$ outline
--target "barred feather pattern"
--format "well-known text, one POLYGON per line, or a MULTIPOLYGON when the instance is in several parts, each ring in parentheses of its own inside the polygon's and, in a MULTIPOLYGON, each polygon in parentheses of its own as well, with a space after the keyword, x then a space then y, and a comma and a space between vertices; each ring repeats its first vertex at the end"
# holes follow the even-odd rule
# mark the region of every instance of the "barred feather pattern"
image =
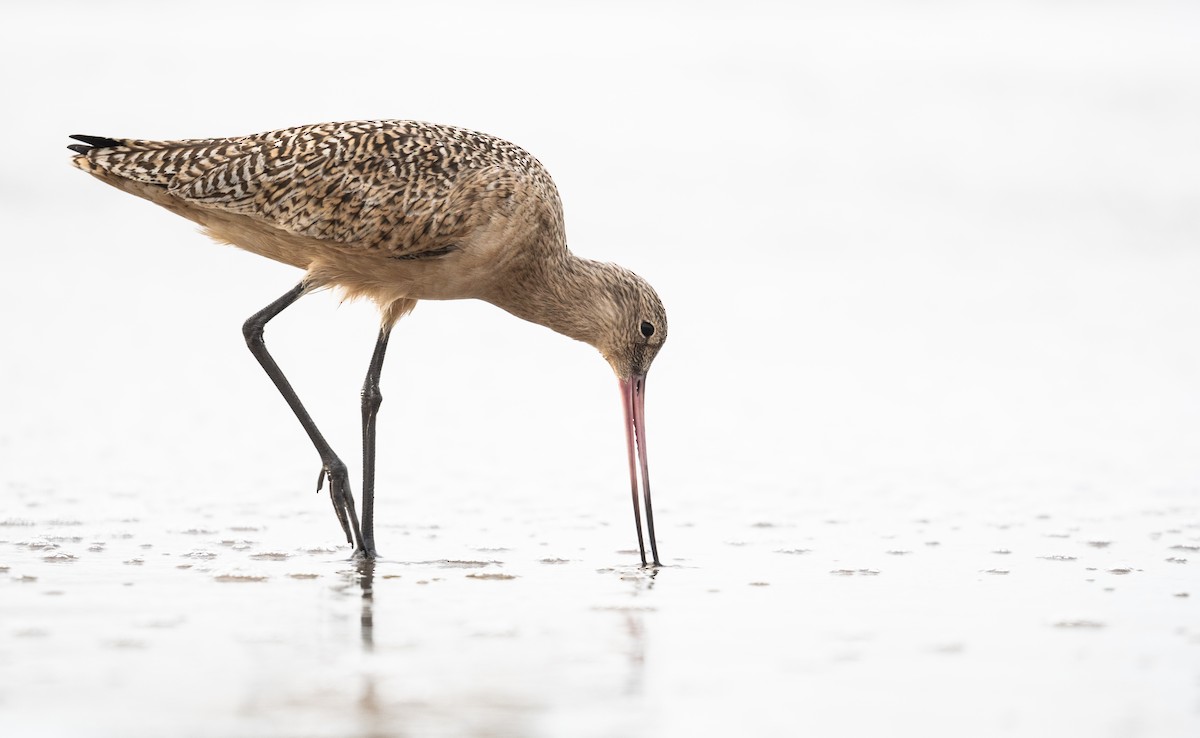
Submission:
POLYGON ((515 197, 527 190, 544 207, 543 222, 562 230, 562 209, 557 189, 545 168, 525 150, 503 139, 457 127, 412 121, 376 120, 307 125, 241 137, 169 141, 117 140, 118 147, 94 148, 76 157, 76 165, 88 171, 165 188, 168 193, 194 207, 244 215, 290 233, 357 248, 385 250, 399 255, 439 250, 513 210, 515 197))
POLYGON ((408 121, 378 120, 308 125, 241 137, 162 141, 75 136, 73 164, 104 181, 200 224, 212 238, 305 270, 304 282, 311 289, 338 287, 347 298, 366 297, 379 304, 385 328, 411 310, 418 300, 481 298, 517 316, 597 347, 621 378, 645 373, 667 337, 666 313, 657 294, 645 280, 622 266, 579 258, 567 249, 561 202, 554 183, 541 163, 519 146, 495 137, 453 126, 408 121))

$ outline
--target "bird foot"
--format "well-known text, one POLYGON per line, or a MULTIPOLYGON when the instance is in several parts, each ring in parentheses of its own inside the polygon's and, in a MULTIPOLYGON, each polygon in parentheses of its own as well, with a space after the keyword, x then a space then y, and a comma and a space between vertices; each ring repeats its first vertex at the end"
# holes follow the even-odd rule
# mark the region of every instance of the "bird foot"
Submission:
POLYGON ((351 560, 357 563, 372 563, 377 560, 378 554, 373 548, 367 549, 361 547, 356 549, 352 555, 351 560))
POLYGON ((353 497, 350 487, 347 469, 340 460, 335 459, 323 466, 319 473, 316 492, 322 491, 326 477, 329 481, 329 494, 337 517, 349 544, 356 546, 356 554, 366 551, 362 541, 362 535, 353 497))

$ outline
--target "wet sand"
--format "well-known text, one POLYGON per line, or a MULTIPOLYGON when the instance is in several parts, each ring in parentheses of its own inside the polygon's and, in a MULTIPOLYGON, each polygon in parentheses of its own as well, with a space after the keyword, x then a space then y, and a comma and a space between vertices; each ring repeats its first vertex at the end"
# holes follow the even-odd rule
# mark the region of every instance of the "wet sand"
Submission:
POLYGON ((5 634, 0 673, 6 735, 254 735, 272 736, 477 735, 713 735, 748 730, 758 735, 878 733, 896 729, 948 736, 963 725, 980 735, 1184 735, 1194 723, 1200 614, 1194 569, 1200 550, 1200 510, 1166 503, 1073 515, 1046 504, 998 515, 960 513, 917 519, 877 509, 792 510, 786 499, 759 499, 760 513, 729 511, 729 518, 670 505, 661 510, 667 566, 654 572, 634 566, 636 552, 611 549, 626 530, 575 514, 541 513, 522 507, 500 526, 489 511, 457 512, 438 525, 383 525, 385 556, 372 566, 348 562, 346 546, 313 545, 335 533, 332 512, 281 498, 242 506, 234 516, 182 499, 171 522, 145 517, 142 496, 130 496, 101 514, 54 493, 18 493, 20 515, 0 522, 5 634))
MULTIPOLYGON (((408 7, 402 29, 363 4, 238 5, 217 0, 184 17, 136 3, 40 3, 0 30, 9 144, 0 176, 5 282, 0 305, 0 736, 528 737, 871 736, 1182 738, 1200 734, 1200 225, 1195 216, 1200 120, 1195 12, 1183 3, 954 5, 882 2, 611 6, 603 12, 475 4, 445 47, 441 9, 408 7), (184 139, 359 117, 411 117, 477 127, 529 147, 559 182, 573 251, 630 265, 657 287, 669 311, 671 336, 648 381, 647 422, 662 570, 637 568, 616 383, 596 352, 478 303, 422 304, 396 328, 383 373, 377 523, 381 559, 368 570, 351 563, 327 498, 314 494, 317 456, 243 343, 241 321, 295 284, 296 271, 207 241, 179 218, 97 183, 67 166, 67 133, 184 139), (348 18, 356 32, 329 33, 348 18)), ((326 436, 358 477, 359 393, 378 325, 372 308, 310 295, 270 324, 266 340, 326 436)))

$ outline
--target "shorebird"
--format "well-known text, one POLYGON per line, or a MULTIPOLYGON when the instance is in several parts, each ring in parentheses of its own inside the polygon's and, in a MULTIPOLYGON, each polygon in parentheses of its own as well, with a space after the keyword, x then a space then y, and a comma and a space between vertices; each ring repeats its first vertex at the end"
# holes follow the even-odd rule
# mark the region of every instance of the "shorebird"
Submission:
POLYGON ((647 565, 639 498, 639 472, 652 564, 659 564, 648 477, 644 406, 646 374, 667 336, 667 319, 661 300, 645 280, 624 267, 577 257, 567 248, 561 199, 544 165, 523 149, 497 137, 452 126, 411 121, 375 120, 309 125, 238 137, 160 141, 74 135, 72 164, 103 181, 196 222, 211 238, 304 270, 302 281, 243 323, 247 344, 311 438, 322 463, 317 489, 326 481, 338 520, 357 557, 376 557, 373 527, 377 414, 381 403, 380 376, 391 329, 420 300, 480 299, 598 349, 619 378, 625 424, 632 498, 642 565, 647 565), (366 297, 378 304, 382 322, 361 394, 363 445, 363 505, 360 525, 345 465, 325 440, 263 342, 266 323, 304 295, 320 288, 339 288, 347 298, 366 297))

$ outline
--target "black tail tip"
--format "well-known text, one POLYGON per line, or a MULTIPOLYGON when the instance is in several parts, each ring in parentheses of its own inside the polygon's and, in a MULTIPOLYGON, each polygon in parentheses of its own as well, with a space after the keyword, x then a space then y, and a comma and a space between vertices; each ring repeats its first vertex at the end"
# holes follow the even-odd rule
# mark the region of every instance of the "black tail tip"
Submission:
POLYGON ((122 146, 123 142, 112 138, 75 134, 68 137, 72 139, 83 142, 82 144, 68 145, 68 149, 84 155, 94 148, 109 148, 122 146))

